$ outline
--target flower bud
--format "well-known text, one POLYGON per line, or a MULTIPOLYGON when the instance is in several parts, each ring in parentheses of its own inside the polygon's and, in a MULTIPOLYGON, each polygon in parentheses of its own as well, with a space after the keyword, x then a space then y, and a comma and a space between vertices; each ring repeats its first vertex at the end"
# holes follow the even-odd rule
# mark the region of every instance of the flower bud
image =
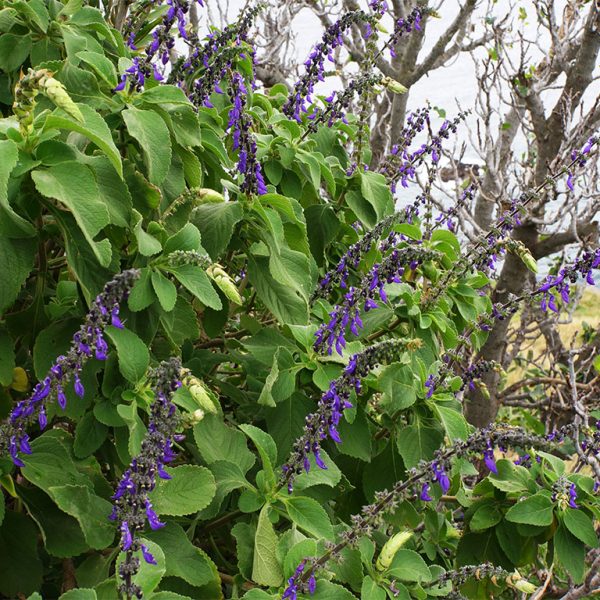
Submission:
POLYGON ((524 249, 519 253, 520 258, 527 268, 534 273, 538 272, 537 262, 533 256, 532 256, 528 250, 524 249))
POLYGON ((391 78, 386 76, 381 79, 381 83, 390 91, 396 94, 403 94, 407 92, 409 88, 407 88, 399 82, 391 78))
POLYGON ((234 303, 240 305, 242 304, 242 299, 235 284, 228 274, 223 269, 219 264, 212 264, 206 271, 209 276, 217 285, 229 300, 234 303))
POLYGON ((394 557, 399 549, 412 537, 413 533, 409 531, 401 531, 393 536, 386 542, 381 551, 377 560, 376 565, 377 570, 384 571, 389 567, 394 557))
POLYGON ((192 397, 203 410, 211 414, 217 414, 218 410, 214 400, 203 382, 195 377, 191 376, 184 381, 192 397))
POLYGON ((13 372, 12 381, 10 387, 14 390, 18 392, 26 392, 29 387, 28 379, 26 371, 20 367, 14 367, 13 372))
POLYGON ((62 109, 79 122, 83 122, 84 120, 83 116, 75 103, 68 94, 62 83, 52 77, 47 77, 42 85, 46 96, 57 106, 62 109))
POLYGON ((214 190, 206 188, 202 188, 197 191, 197 204, 216 203, 220 203, 225 201, 224 196, 218 192, 214 190))

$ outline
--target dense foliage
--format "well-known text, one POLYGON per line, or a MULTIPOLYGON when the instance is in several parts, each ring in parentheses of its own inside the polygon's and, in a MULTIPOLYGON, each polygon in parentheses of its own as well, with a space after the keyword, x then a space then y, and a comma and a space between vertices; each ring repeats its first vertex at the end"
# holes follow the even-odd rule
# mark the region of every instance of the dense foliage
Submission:
MULTIPOLYGON (((415 30, 430 13, 418 8, 386 35, 378 25, 387 3, 372 1, 368 11, 350 12, 329 29, 307 60, 304 77, 289 91, 283 84, 260 90, 254 85, 251 28, 262 7, 247 9, 233 25, 202 38, 187 25, 192 8, 185 0, 134 3, 118 32, 113 15, 80 0, 1 0, 0 5, 0 312, 0 451, 0 594, 4 597, 97 600, 140 597, 156 600, 237 598, 400 599, 517 597, 541 586, 544 567, 567 589, 588 580, 597 537, 600 433, 593 415, 577 404, 573 421, 549 431, 532 413, 514 412, 484 429, 474 429, 463 416, 464 392, 481 385, 480 376, 500 365, 472 359, 495 320, 508 318, 523 306, 558 312, 569 304, 574 286, 592 284, 600 252, 587 247, 522 296, 501 305, 490 302, 495 263, 509 251, 535 272, 537 264, 525 246, 511 237, 532 200, 562 179, 569 188, 596 148, 595 136, 537 189, 524 191, 474 244, 454 233, 460 203, 437 215, 430 201, 431 185, 412 193, 417 172, 435 173, 442 146, 465 116, 435 124, 426 109, 409 116, 401 138, 378 170, 369 170, 368 105, 382 86, 401 94, 403 86, 376 73, 377 58, 415 30), (365 37, 371 51, 351 85, 327 98, 315 95, 327 62, 352 27, 365 37), (176 44, 187 44, 188 54, 173 60, 176 44)), ((461 203, 475 193, 467 181, 461 203)))

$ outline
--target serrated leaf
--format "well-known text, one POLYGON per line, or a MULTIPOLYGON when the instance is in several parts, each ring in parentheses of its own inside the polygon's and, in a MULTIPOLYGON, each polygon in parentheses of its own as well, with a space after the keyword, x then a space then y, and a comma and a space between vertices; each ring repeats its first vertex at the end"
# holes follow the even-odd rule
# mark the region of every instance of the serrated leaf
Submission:
POLYGON ((278 538, 271 523, 268 516, 269 506, 265 505, 260 511, 255 538, 253 566, 252 571, 252 580, 260 585, 267 586, 277 586, 281 584, 283 577, 281 567, 276 557, 276 550, 278 542, 278 538))
POLYGON ((182 527, 174 522, 169 522, 166 527, 147 533, 147 537, 158 544, 164 552, 166 569, 165 573, 166 577, 179 577, 192 586, 203 586, 214 580, 218 580, 218 575, 214 563, 202 550, 191 543, 182 527))
MULTIPOLYGON (((138 571, 132 578, 132 582, 141 587, 144 597, 146 597, 154 591, 160 582, 166 571, 166 560, 164 552, 158 544, 148 539, 140 538, 141 543, 145 545, 154 558, 157 564, 153 565, 148 563, 142 558, 140 552, 140 567, 138 571)), ((120 551, 116 564, 116 569, 118 573, 119 567, 125 558, 125 553, 120 551)))
POLYGON ((111 220, 106 206, 99 198, 99 192, 94 176, 89 168, 76 161, 67 161, 50 167, 44 170, 35 170, 31 174, 37 189, 44 196, 58 200, 70 210, 100 264, 105 267, 109 265, 112 257, 111 245, 107 238, 97 243, 94 238, 111 220))
POLYGON ((222 309, 222 303, 217 293, 214 289, 208 277, 201 267, 189 264, 176 267, 169 267, 169 271, 175 276, 178 281, 205 305, 218 311, 222 309))
POLYGON ((79 122, 60 109, 58 109, 48 116, 44 124, 44 132, 53 129, 64 129, 77 132, 83 135, 89 139, 101 149, 111 162, 121 178, 123 177, 123 169, 120 154, 113 140, 109 127, 97 111, 86 105, 81 103, 77 105, 84 119, 83 124, 79 122))
POLYGON ((291 496, 282 499, 286 507, 289 516, 296 525, 308 533, 313 535, 318 539, 333 539, 333 527, 328 515, 322 506, 315 500, 311 498, 298 496, 291 496))
POLYGON ((551 525, 553 520, 553 504, 550 498, 544 495, 537 494, 517 503, 508 510, 505 517, 508 521, 532 525, 545 526, 551 525))
POLYGON ((583 542, 588 546, 592 548, 597 548, 599 543, 598 534, 596 533, 592 519, 580 509, 567 508, 563 515, 563 522, 567 529, 577 538, 583 542))
POLYGON ((245 474, 255 462, 254 454, 248 449, 245 434, 225 424, 220 416, 207 414, 204 419, 194 426, 194 438, 202 457, 209 465, 218 460, 222 460, 238 464, 245 474))
POLYGON ((40 587, 42 583, 43 565, 38 555, 37 546, 38 531, 32 520, 24 514, 8 511, 5 516, 4 522, 0 528, 0 555, 2 559, 0 563, 0 593, 9 598, 17 598, 19 594, 30 594, 40 587))
POLYGON ((115 535, 115 530, 112 522, 107 519, 112 510, 112 504, 103 498, 96 495, 87 487, 76 485, 66 485, 62 486, 52 486, 48 488, 48 493, 62 511, 76 518, 80 525, 86 540, 90 547, 100 550, 105 548, 113 542, 115 535))
POLYGON ((169 171, 171 163, 171 141, 168 129, 164 121, 156 112, 149 110, 142 110, 131 107, 121 112, 129 134, 137 140, 141 147, 143 152, 149 180, 152 184, 159 185, 163 182, 169 171))
POLYGON ((405 581, 424 581, 426 582, 431 580, 431 573, 427 565, 421 556, 416 552, 412 550, 401 548, 396 553, 389 568, 387 570, 387 574, 405 581))
POLYGON ((106 331, 108 336, 114 344, 117 349, 119 364, 119 369, 122 375, 130 382, 135 383, 141 379, 145 374, 149 363, 149 354, 147 345, 134 333, 127 329, 121 329, 111 326, 107 326, 106 331))
POLYGON ((149 495, 155 510, 159 514, 182 516, 197 512, 208 506, 215 494, 216 490, 215 480, 210 470, 205 467, 193 465, 184 465, 166 469, 173 479, 165 480, 161 479, 155 489, 149 495))
POLYGON ((162 308, 167 312, 172 311, 175 306, 177 299, 177 290, 175 285, 167 278, 158 271, 152 271, 151 278, 152 286, 162 308))
POLYGON ((18 158, 18 152, 17 145, 12 140, 9 139, 0 141, 0 156, 2 156, 2 161, 0 161, 0 214, 4 217, 0 221, 0 234, 14 238, 25 237, 33 237, 37 232, 31 223, 16 213, 9 204, 8 197, 8 185, 10 174, 17 164, 18 158))
POLYGON ((209 203, 200 205, 193 210, 191 217, 191 221, 197 226, 201 233, 203 246, 204 246, 212 259, 215 260, 225 251, 230 241, 236 225, 243 218, 243 210, 241 204, 237 202, 224 202, 222 203, 209 203))

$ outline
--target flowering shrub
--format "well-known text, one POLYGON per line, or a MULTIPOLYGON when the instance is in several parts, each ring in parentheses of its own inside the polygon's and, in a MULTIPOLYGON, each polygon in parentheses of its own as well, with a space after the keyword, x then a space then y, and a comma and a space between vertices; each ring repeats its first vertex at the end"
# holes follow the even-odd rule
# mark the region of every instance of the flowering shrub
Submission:
POLYGON ((595 135, 537 189, 523 191, 487 231, 468 243, 455 232, 460 212, 476 188, 466 185, 457 204, 436 215, 431 202, 431 181, 408 201, 401 194, 426 167, 435 171, 443 147, 466 115, 432 126, 429 107, 416 111, 378 170, 369 170, 364 107, 382 86, 398 94, 404 87, 376 71, 377 57, 417 30, 432 11, 418 7, 386 34, 380 24, 388 3, 375 0, 330 26, 305 63, 305 71, 296 85, 257 89, 251 31, 265 5, 250 6, 231 26, 202 35, 189 24, 204 2, 133 3, 119 24, 90 3, 32 0, 0 2, 1 125, 0 130, 0 311, 0 411, 0 596, 10 598, 213 600, 220 598, 273 599, 512 598, 541 589, 597 591, 600 427, 579 396, 580 386, 597 394, 598 377, 578 381, 572 362, 564 367, 574 409, 569 421, 545 424, 533 414, 511 413, 479 430, 468 423, 462 412, 470 390, 486 391, 479 378, 502 365, 475 358, 493 324, 522 309, 564 311, 578 286, 593 285, 600 250, 587 246, 522 295, 501 304, 491 302, 495 263, 511 252, 536 272, 536 260, 514 234, 538 194, 562 179, 569 188, 596 148, 595 135), (326 99, 317 89, 350 29, 368 40, 363 74, 326 99), (187 56, 175 56, 180 44, 190 48, 187 56), (414 144, 429 130, 427 143, 414 144))

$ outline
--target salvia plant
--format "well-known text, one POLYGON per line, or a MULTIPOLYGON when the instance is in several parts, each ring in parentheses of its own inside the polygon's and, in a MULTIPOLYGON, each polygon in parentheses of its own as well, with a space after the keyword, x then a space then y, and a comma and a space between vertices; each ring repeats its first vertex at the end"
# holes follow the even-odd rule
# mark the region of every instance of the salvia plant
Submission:
POLYGON ((521 356, 502 363, 480 355, 496 324, 534 314, 541 324, 571 315, 585 290, 595 287, 600 255, 591 238, 581 239, 539 276, 535 254, 520 234, 539 198, 563 186, 577 202, 577 182, 597 158, 597 135, 588 135, 538 186, 519 190, 484 230, 464 238, 460 223, 478 193, 478 181, 462 181, 451 204, 437 196, 438 169, 469 113, 439 120, 426 102, 407 116, 401 134, 375 164, 369 144, 370 108, 380 94, 402 95, 407 89, 380 70, 383 56, 398 60, 409 44, 421 45, 425 23, 437 13, 418 3, 390 21, 390 2, 372 0, 331 21, 299 70, 299 80, 266 88, 254 76, 261 57, 255 43, 270 3, 249 4, 225 28, 201 28, 211 14, 206 1, 103 3, 51 0, 0 0, 0 482, 0 598, 76 600, 361 599, 592 597, 599 592, 600 435, 598 338, 588 329, 564 352, 558 375, 523 375, 521 356), (508 397, 498 420, 477 428, 466 420, 465 409, 473 393, 508 397), (496 273, 503 261, 517 257, 532 273, 521 295, 496 294, 496 273), (346 65, 350 39, 365 51, 345 85, 326 80, 346 65), (535 412, 547 384, 559 418, 535 412), (502 382, 491 391, 484 382, 491 372, 502 382))

